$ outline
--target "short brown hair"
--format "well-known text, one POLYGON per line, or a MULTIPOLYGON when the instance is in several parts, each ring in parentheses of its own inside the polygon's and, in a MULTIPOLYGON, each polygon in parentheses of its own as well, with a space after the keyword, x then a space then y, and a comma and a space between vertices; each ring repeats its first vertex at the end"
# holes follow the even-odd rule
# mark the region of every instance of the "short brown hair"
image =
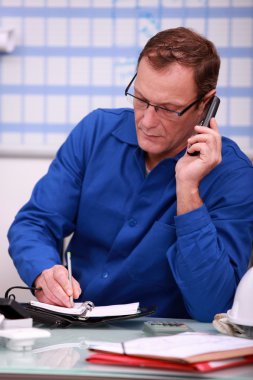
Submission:
POLYGON ((177 28, 169 29, 159 32, 148 41, 139 56, 137 67, 138 68, 140 62, 143 57, 147 58, 152 66, 157 70, 161 70, 165 68, 170 64, 176 62, 182 65, 191 67, 194 69, 196 85, 198 90, 198 96, 203 96, 211 90, 216 88, 219 73, 220 63, 220 58, 213 43, 204 37, 190 29, 183 27, 179 27, 177 28))

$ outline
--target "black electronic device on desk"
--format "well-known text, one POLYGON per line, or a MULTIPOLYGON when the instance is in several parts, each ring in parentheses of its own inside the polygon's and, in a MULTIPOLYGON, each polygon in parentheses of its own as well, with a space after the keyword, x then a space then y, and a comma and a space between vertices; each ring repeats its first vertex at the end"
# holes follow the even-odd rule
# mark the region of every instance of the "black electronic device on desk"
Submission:
POLYGON ((0 313, 4 315, 6 319, 19 319, 30 318, 30 315, 28 311, 26 311, 24 307, 13 299, 9 298, 0 298, 0 313))

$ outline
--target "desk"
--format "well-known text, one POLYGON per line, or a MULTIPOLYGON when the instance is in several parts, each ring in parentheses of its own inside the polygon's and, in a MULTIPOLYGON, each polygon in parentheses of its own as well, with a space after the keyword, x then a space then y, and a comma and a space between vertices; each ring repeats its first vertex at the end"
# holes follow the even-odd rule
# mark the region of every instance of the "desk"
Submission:
MULTIPOLYGON (((210 380, 212 379, 219 380, 241 380, 252 379, 253 375, 253 365, 244 366, 205 374, 192 374, 174 371, 167 371, 126 367, 98 365, 92 364, 85 362, 85 358, 89 353, 84 344, 84 340, 120 341, 133 339, 145 336, 145 334, 142 330, 144 321, 149 318, 142 318, 116 322, 96 328, 71 328, 64 329, 58 328, 50 330, 52 334, 51 338, 38 339, 31 352, 17 352, 8 350, 4 347, 0 345, 0 379, 45 380, 69 380, 90 379, 94 380, 109 379, 119 380, 128 379, 155 379, 160 380, 165 379, 184 380, 189 379, 193 380, 198 378, 210 380)), ((196 331, 213 332, 215 331, 211 324, 200 323, 190 320, 180 320, 196 331)))

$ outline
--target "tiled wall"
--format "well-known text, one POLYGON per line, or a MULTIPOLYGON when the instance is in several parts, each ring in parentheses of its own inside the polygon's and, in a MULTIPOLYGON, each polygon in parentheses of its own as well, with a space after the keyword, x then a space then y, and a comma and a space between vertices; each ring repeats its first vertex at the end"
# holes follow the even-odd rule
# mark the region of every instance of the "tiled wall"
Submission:
POLYGON ((98 107, 114 107, 129 106, 124 96, 124 88, 134 73, 138 53, 149 38, 159 30, 171 27, 182 26, 190 27, 210 38, 217 46, 222 59, 221 73, 218 88, 218 94, 221 98, 221 105, 217 117, 222 133, 235 139, 246 153, 253 154, 253 0, 85 0, 0 0, 0 27, 15 27, 18 37, 18 45, 13 54, 0 54, 0 152, 32 152, 32 154, 54 153, 74 125, 89 111, 98 107))

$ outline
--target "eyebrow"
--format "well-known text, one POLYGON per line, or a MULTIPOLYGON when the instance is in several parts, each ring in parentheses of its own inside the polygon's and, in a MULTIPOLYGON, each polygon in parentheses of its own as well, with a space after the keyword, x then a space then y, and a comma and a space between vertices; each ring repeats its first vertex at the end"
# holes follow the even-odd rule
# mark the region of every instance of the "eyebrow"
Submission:
MULTIPOLYGON (((155 104, 155 105, 164 107, 167 108, 165 107, 171 108, 169 107, 182 108, 186 106, 182 104, 165 103, 158 103, 160 104, 155 104)), ((142 100, 145 100, 149 102, 150 102, 139 90, 134 87, 134 91, 138 93, 136 94, 144 99, 142 100)))

